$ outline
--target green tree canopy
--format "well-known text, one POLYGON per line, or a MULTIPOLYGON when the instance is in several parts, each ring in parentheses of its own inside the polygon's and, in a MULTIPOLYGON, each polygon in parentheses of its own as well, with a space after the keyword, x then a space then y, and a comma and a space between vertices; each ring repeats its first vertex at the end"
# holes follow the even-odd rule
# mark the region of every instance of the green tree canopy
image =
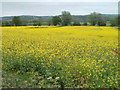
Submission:
POLYGON ((114 18, 110 21, 112 27, 113 26, 119 26, 120 28, 120 16, 118 16, 114 18))
POLYGON ((52 19, 52 20, 53 25, 57 26, 55 25, 60 25, 61 21, 61 18, 58 16, 54 16, 52 19))
POLYGON ((34 26, 41 26, 41 19, 39 18, 40 19, 36 19, 32 21, 34 26))
POLYGON ((71 23, 72 17, 70 13, 71 12, 66 11, 63 11, 61 17, 62 21, 62 25, 65 26, 72 24, 71 23))
POLYGON ((13 24, 16 26, 21 26, 22 24, 22 22, 19 16, 14 16, 12 20, 13 24))
POLYGON ((105 24, 105 20, 104 22, 102 14, 94 12, 89 15, 89 20, 91 24, 91 25, 96 26, 94 25, 104 26, 105 24))

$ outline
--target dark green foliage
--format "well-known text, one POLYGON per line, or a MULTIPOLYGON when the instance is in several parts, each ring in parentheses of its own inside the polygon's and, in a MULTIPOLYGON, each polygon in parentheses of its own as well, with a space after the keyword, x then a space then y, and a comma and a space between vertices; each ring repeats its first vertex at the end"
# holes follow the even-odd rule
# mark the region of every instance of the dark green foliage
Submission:
POLYGON ((111 25, 112 26, 116 26, 120 27, 120 16, 118 16, 116 17, 110 21, 111 25))
POLYGON ((47 24, 48 26, 52 25, 52 19, 49 19, 47 22, 47 24))
POLYGON ((78 21, 74 21, 73 24, 73 26, 81 26, 80 22, 78 21))
POLYGON ((70 13, 71 12, 65 11, 63 11, 61 17, 62 21, 62 25, 65 26, 67 26, 71 24, 72 17, 70 13))
POLYGON ((14 25, 12 21, 2 21, 2 26, 13 26, 14 25))
POLYGON ((51 16, 26 16, 22 15, 24 16, 15 16, 3 17, 1 18, 2 22, 1 25, 4 26, 34 26, 49 25, 47 26, 54 25, 66 26, 70 25, 79 26, 81 25, 77 23, 79 22, 75 22, 73 21, 85 22, 80 24, 85 26, 89 25, 96 26, 94 25, 103 26, 107 26, 105 25, 110 26, 110 25, 113 26, 120 26, 120 16, 117 16, 117 14, 102 14, 94 12, 89 15, 71 15, 70 12, 66 11, 64 11, 63 10, 62 15, 53 17, 51 16), (107 22, 110 22, 108 25, 107 22), (75 23, 70 23, 73 22, 75 23))
MULTIPOLYGON (((32 21, 36 19, 41 18, 43 22, 44 21, 49 21, 47 20, 52 19, 52 16, 31 16, 27 15, 23 15, 19 17, 22 19, 20 20, 25 21, 32 21)), ((87 22, 88 20, 88 16, 90 15, 72 15, 72 19, 74 20, 78 20, 82 22, 87 22)), ((102 16, 103 16, 105 21, 109 21, 113 19, 117 16, 119 15, 117 14, 102 14, 102 16)), ((2 17, 2 20, 5 21, 12 21, 13 16, 6 16, 2 17)))
POLYGON ((112 27, 113 26, 117 26, 118 21, 117 20, 116 18, 110 21, 112 27))
POLYGON ((106 26, 106 23, 103 21, 99 21, 98 24, 98 26, 106 26))
POLYGON ((61 23, 61 18, 58 16, 54 16, 52 19, 52 23, 54 26, 62 24, 61 23))
POLYGON ((106 26, 106 23, 103 18, 102 14, 99 14, 98 17, 97 25, 100 26, 106 26))
POLYGON ((96 17, 97 19, 96 15, 96 12, 94 12, 89 15, 89 20, 91 24, 91 25, 95 26, 97 21, 96 17))
POLYGON ((35 26, 41 26, 41 20, 39 19, 34 20, 32 22, 34 27, 35 26))
POLYGON ((86 21, 85 23, 84 21, 83 26, 87 26, 88 25, 86 21))
POLYGON ((22 26, 27 26, 28 21, 22 21, 22 26))
POLYGON ((90 14, 89 17, 89 22, 90 22, 92 26, 98 25, 99 26, 105 26, 105 20, 104 22, 102 14, 94 12, 90 14))
POLYGON ((118 15, 118 19, 117 20, 119 28, 120 26, 120 15, 118 15))
POLYGON ((21 22, 20 16, 14 16, 12 20, 13 24, 16 26, 21 26, 22 24, 22 20, 21 22))

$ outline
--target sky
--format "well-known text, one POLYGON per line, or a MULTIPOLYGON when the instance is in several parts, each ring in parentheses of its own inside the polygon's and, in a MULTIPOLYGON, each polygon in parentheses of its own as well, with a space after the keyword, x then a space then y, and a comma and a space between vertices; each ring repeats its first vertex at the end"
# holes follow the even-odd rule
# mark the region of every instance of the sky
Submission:
POLYGON ((104 14, 117 14, 118 12, 118 1, 120 0, 5 0, 1 2, 2 6, 2 14, 0 16, 12 16, 27 15, 44 16, 51 16, 60 15, 62 11, 68 11, 73 15, 86 15, 91 13, 92 12, 98 12, 104 14))
POLYGON ((2 0, 2 2, 118 2, 120 0, 2 0))

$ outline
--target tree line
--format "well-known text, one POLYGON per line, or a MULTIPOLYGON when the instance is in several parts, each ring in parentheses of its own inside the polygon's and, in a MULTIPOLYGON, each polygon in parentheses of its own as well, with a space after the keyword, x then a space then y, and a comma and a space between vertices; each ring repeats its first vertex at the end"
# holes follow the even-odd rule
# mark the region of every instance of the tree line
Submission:
MULTIPOLYGON (((85 20, 82 24, 80 21, 76 20, 73 19, 71 13, 68 11, 62 11, 61 15, 55 16, 53 16, 51 20, 48 21, 47 25, 62 26, 82 26, 80 25, 87 26, 106 26, 106 21, 104 19, 103 15, 99 13, 95 12, 89 14, 88 19, 86 22, 85 20)), ((26 25, 32 26, 30 25, 35 26, 41 26, 42 24, 42 20, 40 19, 36 19, 32 21, 25 21, 21 20, 20 16, 14 16, 12 19, 12 21, 4 21, 2 22, 2 26, 28 26, 26 25)), ((120 26, 119 21, 120 23, 120 16, 117 17, 110 21, 110 26, 120 26)))

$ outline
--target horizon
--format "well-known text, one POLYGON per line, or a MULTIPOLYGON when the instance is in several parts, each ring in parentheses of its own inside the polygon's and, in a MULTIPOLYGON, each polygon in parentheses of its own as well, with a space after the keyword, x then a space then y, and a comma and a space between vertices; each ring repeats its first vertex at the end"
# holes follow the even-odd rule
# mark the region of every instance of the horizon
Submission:
POLYGON ((116 2, 38 2, 40 3, 36 2, 3 2, 2 5, 2 15, 0 17, 13 16, 29 15, 32 16, 52 16, 61 15, 61 12, 64 11, 68 11, 72 14, 70 15, 88 15, 93 12, 97 12, 103 14, 118 14, 118 3, 116 2))
MULTIPOLYGON (((38 17, 44 17, 44 16, 39 16, 39 15, 16 15, 16 16, 38 16, 38 17)), ((109 14, 110 13, 102 14, 101 12, 100 14, 102 14, 102 15, 118 15, 118 14, 109 14)), ((72 16, 86 16, 91 14, 85 14, 85 15, 81 15, 79 14, 79 15, 72 15, 72 16)), ((2 16, 2 17, 14 17, 14 16, 2 16)), ((48 16, 48 17, 52 17, 52 16, 59 16, 59 15, 52 15, 52 16, 48 16)), ((99 13, 99 12, 96 12, 99 13)), ((0 16, 1 17, 1 16, 0 16)), ((46 17, 47 17, 47 16, 46 17)))

